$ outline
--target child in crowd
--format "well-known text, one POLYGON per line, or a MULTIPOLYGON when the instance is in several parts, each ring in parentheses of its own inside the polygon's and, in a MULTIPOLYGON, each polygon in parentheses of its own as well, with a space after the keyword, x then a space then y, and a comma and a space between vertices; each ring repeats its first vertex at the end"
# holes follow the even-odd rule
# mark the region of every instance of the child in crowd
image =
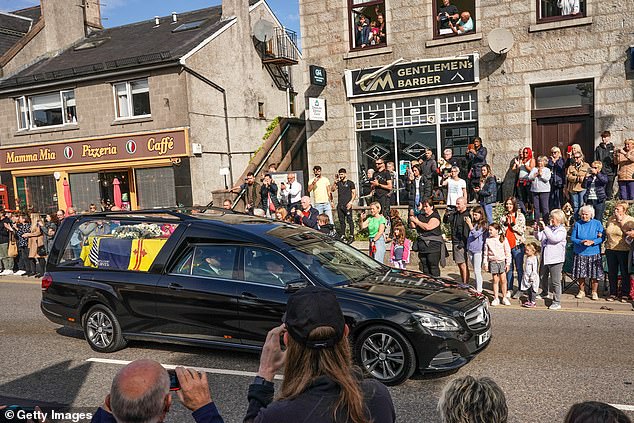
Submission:
POLYGON ((539 267, 537 254, 539 253, 540 248, 535 242, 530 242, 525 246, 524 269, 523 278, 521 282, 521 290, 527 291, 528 296, 528 300, 523 303, 523 307, 530 308, 534 308, 536 305, 535 301, 540 282, 539 274, 538 273, 539 267))
POLYGON ((317 220, 318 226, 318 230, 323 233, 334 239, 339 240, 340 237, 335 228, 333 224, 330 223, 330 219, 328 215, 324 213, 318 215, 317 220))
POLYGON ((469 227, 470 231, 467 240, 467 248, 474 269, 476 285, 476 289, 478 292, 482 292, 483 279, 482 274, 483 251, 485 242, 487 238, 487 232, 488 222, 484 211, 482 207, 478 206, 471 210, 471 218, 465 218, 465 222, 469 227))
POLYGON ((483 254, 483 268, 487 269, 492 274, 493 280, 493 287, 494 299, 491 303, 491 307, 501 304, 498 297, 499 287, 501 287, 502 301, 503 305, 511 305, 510 300, 506 297, 507 285, 505 275, 509 270, 511 261, 511 251, 510 246, 501 229, 501 227, 498 223, 494 223, 488 226, 489 237, 486 239, 483 254))
POLYGON ((394 268, 405 269, 408 262, 409 264, 411 248, 411 241, 405 237, 406 233, 405 227, 402 225, 396 225, 393 230, 393 240, 390 253, 390 263, 394 268))
POLYGON ((380 30, 375 22, 377 21, 371 21, 370 26, 370 45, 376 45, 380 43, 380 34, 379 36, 380 30))

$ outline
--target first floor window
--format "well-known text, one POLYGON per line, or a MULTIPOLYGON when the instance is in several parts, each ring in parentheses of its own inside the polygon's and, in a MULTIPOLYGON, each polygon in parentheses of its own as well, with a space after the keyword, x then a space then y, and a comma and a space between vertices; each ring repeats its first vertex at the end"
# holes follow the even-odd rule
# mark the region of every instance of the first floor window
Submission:
POLYGON ((537 0, 538 14, 538 21, 544 22, 576 18, 585 16, 586 4, 586 0, 537 0))
POLYGON ((50 126, 57 126, 77 123, 77 114, 74 91, 71 90, 20 97, 16 99, 16 107, 18 119, 18 129, 33 129, 50 126))
POLYGON ((385 17, 385 0, 349 0, 350 28, 351 48, 354 50, 370 47, 385 46, 387 43, 387 27, 385 17))
POLYGON ((476 15, 475 0, 434 0, 434 19, 435 37, 440 37, 462 35, 476 32, 476 15))
POLYGON ((149 87, 147 78, 135 81, 118 83, 113 86, 115 95, 116 113, 116 118, 130 118, 134 117, 147 116, 151 115, 150 106, 149 87))

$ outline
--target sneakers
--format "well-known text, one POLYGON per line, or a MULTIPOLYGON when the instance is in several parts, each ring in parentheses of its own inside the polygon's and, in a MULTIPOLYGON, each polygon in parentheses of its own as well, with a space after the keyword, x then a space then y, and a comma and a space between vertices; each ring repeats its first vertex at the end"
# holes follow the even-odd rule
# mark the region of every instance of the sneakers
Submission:
POLYGON ((511 298, 512 294, 513 293, 509 290, 510 291, 507 291, 505 298, 511 298))
POLYGON ((504 297, 502 301, 502 304, 508 306, 512 305, 511 304, 510 299, 509 301, 508 297, 504 297))
POLYGON ((500 305, 500 302, 498 298, 496 298, 489 304, 492 306, 496 306, 500 305))
POLYGON ((549 293, 545 293, 547 292, 542 291, 540 295, 539 293, 536 297, 536 299, 541 299, 543 300, 548 299, 552 299, 552 295, 549 293))
POLYGON ((597 301, 599 298, 597 292, 592 292, 592 299, 593 301, 597 301))
POLYGON ((22 270, 19 270, 15 272, 14 275, 18 276, 22 276, 22 275, 26 274, 26 271, 22 270))
POLYGON ((575 298, 580 299, 586 298, 585 297, 585 292, 583 291, 579 291, 579 292, 575 297, 575 298))
MULTIPOLYGON (((519 299, 522 294, 522 292, 518 289, 512 294, 511 298, 514 299, 519 299)), ((508 297, 508 293, 507 291, 507 295, 508 297)))
POLYGON ((549 307, 549 310, 559 310, 561 309, 561 305, 558 303, 553 302, 549 307))
POLYGON ((9 269, 6 269, 0 273, 0 275, 13 275, 14 273, 13 271, 9 269))
POLYGON ((534 308, 536 307, 536 303, 535 302, 527 301, 523 303, 522 306, 526 308, 534 308))

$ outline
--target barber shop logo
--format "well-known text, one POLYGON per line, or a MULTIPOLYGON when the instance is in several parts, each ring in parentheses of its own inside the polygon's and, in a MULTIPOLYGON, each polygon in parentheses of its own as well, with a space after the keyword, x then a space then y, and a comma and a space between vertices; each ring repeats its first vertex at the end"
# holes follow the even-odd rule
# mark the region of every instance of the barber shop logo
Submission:
POLYGON ((126 143, 125 148, 127 153, 129 154, 133 154, 136 152, 137 148, 136 142, 133 140, 128 140, 126 143))
POLYGON ((74 152, 71 146, 66 146, 63 151, 64 157, 69 160, 73 158, 74 152))

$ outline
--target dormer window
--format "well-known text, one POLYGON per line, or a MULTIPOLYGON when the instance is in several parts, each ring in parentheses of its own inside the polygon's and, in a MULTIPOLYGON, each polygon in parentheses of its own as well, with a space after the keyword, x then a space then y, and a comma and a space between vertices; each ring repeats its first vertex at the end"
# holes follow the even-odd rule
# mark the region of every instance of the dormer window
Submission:
POLYGON ((64 90, 64 91, 20 97, 15 99, 18 124, 18 130, 24 130, 35 129, 54 126, 68 125, 77 123, 77 114, 74 90, 64 90))

